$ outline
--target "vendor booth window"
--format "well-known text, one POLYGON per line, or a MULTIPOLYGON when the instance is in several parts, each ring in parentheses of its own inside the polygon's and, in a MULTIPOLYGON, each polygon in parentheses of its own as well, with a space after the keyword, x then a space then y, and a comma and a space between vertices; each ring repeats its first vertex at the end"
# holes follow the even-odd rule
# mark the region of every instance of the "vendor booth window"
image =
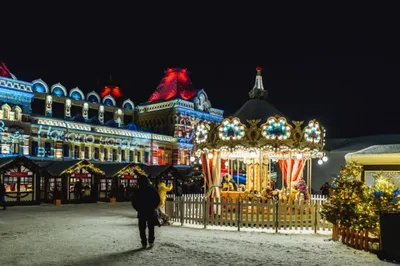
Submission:
POLYGON ((84 155, 85 159, 89 159, 89 147, 85 146, 84 149, 84 155))
POLYGON ((145 163, 150 163, 150 159, 149 152, 146 151, 144 154, 144 157, 145 163))
POLYGON ((60 191, 62 187, 62 179, 60 178, 49 178, 49 191, 53 191, 55 187, 56 184, 58 188, 60 191))
POLYGON ((44 191, 45 181, 45 179, 42 175, 40 178, 40 184, 39 185, 40 191, 44 191))
POLYGON ((134 152, 133 151, 129 151, 129 161, 132 161, 130 162, 134 161, 134 152))
POLYGON ((113 161, 117 161, 117 151, 118 150, 114 149, 112 151, 112 159, 113 161))
POLYGON ((47 157, 51 156, 51 143, 47 142, 45 142, 45 148, 44 146, 45 150, 45 157, 47 157))
POLYGON ((99 158, 99 149, 100 148, 96 147, 94 149, 94 159, 98 160, 99 158))
POLYGON ((121 150, 121 161, 126 161, 126 154, 125 156, 126 152, 125 150, 121 150))
POLYGON ((110 191, 112 186, 112 179, 101 179, 100 182, 100 190, 103 191, 110 191))
POLYGON ((63 147, 63 157, 68 157, 70 156, 69 152, 70 153, 69 149, 69 145, 68 144, 64 144, 63 147))
POLYGON ((32 182, 33 178, 31 177, 21 177, 20 182, 20 192, 25 192, 32 191, 33 184, 32 182))
POLYGON ((74 157, 75 159, 79 159, 80 157, 80 150, 79 146, 75 146, 74 151, 74 157))

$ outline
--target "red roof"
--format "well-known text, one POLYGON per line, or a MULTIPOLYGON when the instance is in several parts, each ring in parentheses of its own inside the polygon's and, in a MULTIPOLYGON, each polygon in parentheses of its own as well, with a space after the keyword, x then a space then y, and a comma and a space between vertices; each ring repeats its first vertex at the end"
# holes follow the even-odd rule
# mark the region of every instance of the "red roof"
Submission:
POLYGON ((196 95, 199 90, 195 89, 190 79, 188 71, 186 69, 174 68, 170 68, 165 71, 165 74, 163 78, 153 94, 149 97, 149 102, 164 101, 176 98, 180 98, 184 100, 190 100, 196 95))
POLYGON ((0 76, 8 78, 12 78, 12 76, 6 65, 2 62, 0 60, 0 76))

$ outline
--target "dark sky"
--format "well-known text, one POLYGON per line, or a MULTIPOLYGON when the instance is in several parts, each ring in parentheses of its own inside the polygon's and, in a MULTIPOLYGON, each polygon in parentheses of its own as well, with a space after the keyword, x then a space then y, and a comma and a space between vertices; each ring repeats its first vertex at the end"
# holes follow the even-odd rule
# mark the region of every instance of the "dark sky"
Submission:
MULTIPOLYGON (((57 20, 44 19, 39 26, 27 20, 24 25, 18 28, 18 34, 6 42, 0 40, 0 58, 19 79, 30 81, 42 77, 49 85, 59 82, 69 89, 76 86, 87 92, 100 89, 110 76, 136 104, 146 101, 160 81, 166 68, 173 67, 187 68, 191 73, 191 79, 195 86, 206 90, 213 107, 224 109, 228 115, 234 112, 248 99, 248 91, 253 88, 257 65, 263 66, 264 87, 269 91, 268 101, 293 120, 318 119, 326 126, 328 137, 349 137, 375 134, 400 133, 399 102, 400 74, 400 64, 393 59, 393 53, 388 52, 389 41, 378 36, 386 35, 378 28, 381 35, 374 35, 373 28, 358 22, 357 29, 344 25, 345 32, 333 33, 324 27, 325 35, 310 33, 306 35, 287 32, 281 28, 274 29, 280 33, 279 39, 270 32, 260 34, 266 38, 259 43, 251 36, 230 35, 231 39, 215 39, 197 35, 182 23, 173 30, 160 24, 157 32, 142 30, 139 34, 136 27, 121 28, 114 26, 91 23, 71 25, 69 20, 61 17, 57 20), (62 27, 53 29, 53 22, 65 22, 62 27), (274 41, 274 48, 266 45, 274 41), (157 35, 159 31, 164 31, 164 35, 157 35)), ((336 23, 332 29, 338 28, 336 23)))
POLYGON ((398 91, 400 87, 398 76, 400 66, 385 63, 385 56, 302 56, 287 58, 283 57, 263 63, 245 64, 194 64, 176 65, 166 61, 152 64, 126 65, 122 62, 115 65, 99 64, 95 61, 74 58, 59 60, 49 52, 41 51, 41 60, 29 60, 29 51, 25 55, 11 52, 1 56, 9 68, 19 79, 30 81, 37 78, 43 78, 49 85, 59 82, 68 88, 77 86, 85 92, 95 90, 99 91, 111 74, 114 82, 120 85, 125 95, 130 97, 136 104, 146 101, 161 80, 164 70, 169 67, 184 67, 190 71, 193 84, 198 88, 205 88, 213 107, 224 109, 227 114, 233 114, 248 98, 248 92, 253 87, 256 72, 255 68, 258 64, 263 67, 264 86, 269 92, 268 101, 289 117, 296 120, 316 118, 324 124, 330 137, 347 137, 370 134, 399 133, 400 127, 395 121, 399 121, 398 91))

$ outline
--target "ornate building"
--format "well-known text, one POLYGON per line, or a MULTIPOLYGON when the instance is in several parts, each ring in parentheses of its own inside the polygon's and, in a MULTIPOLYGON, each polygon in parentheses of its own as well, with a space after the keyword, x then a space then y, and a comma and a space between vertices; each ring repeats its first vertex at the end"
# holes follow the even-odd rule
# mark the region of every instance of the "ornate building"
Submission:
POLYGON ((78 87, 68 90, 59 83, 49 86, 41 79, 30 82, 21 81, 11 74, 4 64, 0 64, 0 134, 1 156, 25 155, 35 159, 57 160, 76 159, 84 159, 101 162, 138 162, 153 165, 163 165, 172 164, 172 150, 175 146, 176 141, 175 137, 148 132, 138 131, 134 123, 135 115, 135 106, 131 99, 120 99, 121 94, 119 88, 115 86, 106 86, 100 94, 94 91, 85 94, 78 87))
POLYGON ((206 93, 203 89, 196 89, 193 85, 189 76, 189 72, 185 69, 173 68, 165 70, 165 75, 156 89, 147 102, 139 105, 137 108, 137 125, 140 129, 170 136, 176 138, 177 142, 172 153, 173 154, 172 163, 181 167, 190 165, 190 160, 193 155, 194 149, 193 134, 195 124, 201 121, 206 122, 221 122, 223 119, 223 110, 212 108, 211 104, 206 93))

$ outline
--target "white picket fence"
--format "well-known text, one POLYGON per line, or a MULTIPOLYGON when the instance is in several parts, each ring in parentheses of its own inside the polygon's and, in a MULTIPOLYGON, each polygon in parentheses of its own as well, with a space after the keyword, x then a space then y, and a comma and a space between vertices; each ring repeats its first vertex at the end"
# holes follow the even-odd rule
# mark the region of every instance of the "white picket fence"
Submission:
POLYGON ((251 201, 243 199, 233 199, 205 200, 203 195, 185 195, 181 197, 176 197, 173 195, 168 195, 166 207, 166 212, 171 218, 172 222, 184 225, 195 225, 212 226, 235 227, 239 230, 242 228, 251 228, 266 229, 267 231, 282 232, 295 231, 320 233, 321 232, 330 232, 332 228, 332 224, 322 219, 320 214, 322 203, 326 199, 320 195, 313 195, 309 201, 299 203, 297 202, 286 202, 270 200, 265 202, 259 201, 251 201))

